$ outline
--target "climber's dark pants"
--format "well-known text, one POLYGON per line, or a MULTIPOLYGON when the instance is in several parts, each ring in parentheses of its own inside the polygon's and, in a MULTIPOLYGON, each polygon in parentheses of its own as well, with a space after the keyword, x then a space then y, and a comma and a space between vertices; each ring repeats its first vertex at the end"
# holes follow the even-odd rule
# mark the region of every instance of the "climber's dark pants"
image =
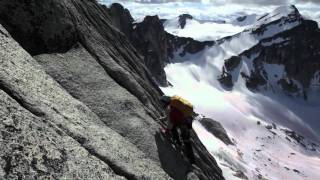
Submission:
POLYGON ((180 140, 179 135, 178 128, 179 128, 181 133, 181 137, 183 141, 184 147, 185 147, 184 150, 186 155, 191 163, 194 163, 195 161, 194 155, 192 147, 190 135, 190 129, 192 128, 186 125, 181 125, 179 126, 173 126, 173 128, 171 130, 172 135, 174 140, 175 140, 177 144, 181 146, 182 145, 180 140))
POLYGON ((175 142, 176 143, 179 145, 182 145, 180 139, 178 130, 178 126, 173 126, 173 128, 171 130, 172 135, 173 139, 175 142))

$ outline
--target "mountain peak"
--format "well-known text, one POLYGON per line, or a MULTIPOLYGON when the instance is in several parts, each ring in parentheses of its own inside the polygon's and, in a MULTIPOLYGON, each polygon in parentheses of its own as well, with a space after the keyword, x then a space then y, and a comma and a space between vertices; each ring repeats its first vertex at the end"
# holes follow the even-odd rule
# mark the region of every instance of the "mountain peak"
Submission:
POLYGON ((182 30, 184 27, 185 27, 187 19, 194 19, 192 18, 194 17, 189 14, 181 14, 179 17, 179 23, 182 30))
POLYGON ((251 29, 253 33, 259 37, 256 38, 260 39, 264 39, 275 35, 282 32, 293 28, 301 24, 301 23, 304 19, 303 18, 296 7, 293 5, 289 5, 291 6, 281 6, 277 8, 273 11, 264 15, 257 19, 257 21, 252 25, 251 29))
POLYGON ((256 25, 261 25, 270 23, 274 21, 276 21, 282 18, 287 18, 294 19, 301 18, 301 16, 298 10, 294 5, 289 5, 291 6, 281 6, 277 8, 273 11, 262 16, 257 20, 256 25))

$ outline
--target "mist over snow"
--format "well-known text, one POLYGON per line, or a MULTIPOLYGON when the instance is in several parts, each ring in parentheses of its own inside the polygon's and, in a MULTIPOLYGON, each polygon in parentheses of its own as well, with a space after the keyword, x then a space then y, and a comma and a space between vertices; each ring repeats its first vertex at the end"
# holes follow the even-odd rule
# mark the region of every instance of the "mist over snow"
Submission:
POLYGON ((214 40, 241 32, 255 21, 257 17, 259 17, 281 5, 285 5, 294 4, 299 10, 301 14, 310 19, 320 22, 320 6, 311 1, 275 0, 228 0, 218 0, 210 1, 206 0, 198 1, 148 1, 104 0, 100 0, 100 2, 109 5, 116 2, 120 3, 131 12, 134 19, 138 22, 142 21, 146 15, 158 15, 159 18, 168 20, 165 24, 165 30, 172 34, 184 37, 191 37, 200 41, 207 40, 214 40), (182 14, 189 14, 193 16, 194 20, 188 20, 185 28, 181 30, 177 24, 178 16, 182 14), (238 22, 236 18, 247 16, 247 18, 242 22, 238 22), (199 29, 201 29, 201 33, 199 33, 199 29))
MULTIPOLYGON (((288 179, 293 180, 315 180, 320 178, 320 147, 312 147, 312 142, 320 143, 320 90, 316 88, 311 90, 309 101, 291 98, 279 93, 264 91, 257 93, 248 90, 243 79, 239 76, 232 75, 236 83, 232 91, 226 90, 217 80, 225 59, 238 54, 256 45, 261 39, 272 36, 282 31, 295 27, 295 23, 279 27, 270 28, 264 35, 257 37, 244 30, 251 30, 261 25, 258 19, 267 13, 273 12, 275 14, 269 14, 271 20, 287 15, 288 6, 279 8, 279 5, 285 5, 294 4, 305 18, 311 19, 320 22, 320 5, 316 1, 280 0, 247 0, 187 1, 182 2, 178 1, 144 1, 144 3, 124 1, 103 0, 105 4, 109 5, 114 2, 119 2, 130 11, 134 19, 139 23, 147 15, 157 15, 162 19, 166 19, 164 24, 165 30, 177 36, 190 37, 201 41, 218 39, 240 33, 229 41, 222 42, 193 55, 188 54, 180 58, 179 52, 165 68, 168 81, 172 84, 172 87, 161 87, 165 94, 172 95, 178 94, 189 100, 195 105, 196 111, 204 116, 212 118, 220 122, 226 129, 229 135, 235 142, 235 146, 227 146, 204 129, 199 122, 195 122, 193 127, 206 147, 217 160, 227 180, 240 178, 233 176, 238 169, 251 179, 258 179, 262 177, 272 180, 288 179), (286 136, 285 130, 293 130, 304 136, 305 147, 286 136), (182 14, 191 14, 194 19, 188 19, 184 30, 179 25, 177 17, 182 14), (265 126, 276 125, 271 131, 265 126)), ((263 64, 266 71, 271 74, 275 74, 279 77, 283 76, 284 66, 278 65, 263 64)), ((252 69, 253 56, 241 62, 237 71, 248 72, 252 69)), ((279 38, 265 44, 264 46, 285 41, 284 39, 279 38)), ((319 83, 320 73, 312 82, 319 83)), ((269 80, 276 82, 273 76, 269 80)))

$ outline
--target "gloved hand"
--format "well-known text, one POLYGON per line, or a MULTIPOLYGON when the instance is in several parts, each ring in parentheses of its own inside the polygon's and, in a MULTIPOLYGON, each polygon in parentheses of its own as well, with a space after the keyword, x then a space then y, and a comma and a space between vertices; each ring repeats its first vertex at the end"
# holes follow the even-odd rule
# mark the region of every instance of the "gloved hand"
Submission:
POLYGON ((168 134, 170 130, 167 128, 160 128, 160 132, 165 135, 167 135, 168 134))

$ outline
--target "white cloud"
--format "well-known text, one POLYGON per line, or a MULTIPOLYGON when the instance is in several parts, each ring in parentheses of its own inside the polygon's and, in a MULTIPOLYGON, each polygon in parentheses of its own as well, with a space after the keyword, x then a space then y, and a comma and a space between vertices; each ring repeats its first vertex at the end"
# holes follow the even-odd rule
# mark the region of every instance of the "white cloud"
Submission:
POLYGON ((186 13, 190 14, 196 18, 202 20, 224 20, 229 21, 234 19, 240 16, 249 15, 258 15, 258 16, 271 11, 280 5, 285 5, 294 4, 298 9, 303 16, 310 19, 320 22, 320 4, 318 4, 319 0, 99 0, 107 5, 116 2, 120 2, 124 6, 129 9, 133 16, 137 21, 141 21, 146 15, 157 15, 161 18, 168 19, 175 18, 181 14, 186 13), (157 1, 158 2, 172 2, 170 3, 150 3, 151 1, 153 2, 157 1), (144 3, 136 3, 138 2, 146 2, 144 3))
MULTIPOLYGON (((224 4, 230 3, 245 4, 250 4, 269 5, 278 5, 289 4, 306 3, 311 2, 315 3, 319 3, 320 1, 320 0, 117 0, 120 1, 134 2, 151 3, 158 3, 177 2, 200 2, 205 3, 224 4)), ((113 1, 111 0, 103 0, 106 1, 113 1)))
POLYGON ((270 5, 278 5, 289 4, 288 0, 230 0, 234 3, 245 4, 251 3, 249 4, 255 4, 270 5))

